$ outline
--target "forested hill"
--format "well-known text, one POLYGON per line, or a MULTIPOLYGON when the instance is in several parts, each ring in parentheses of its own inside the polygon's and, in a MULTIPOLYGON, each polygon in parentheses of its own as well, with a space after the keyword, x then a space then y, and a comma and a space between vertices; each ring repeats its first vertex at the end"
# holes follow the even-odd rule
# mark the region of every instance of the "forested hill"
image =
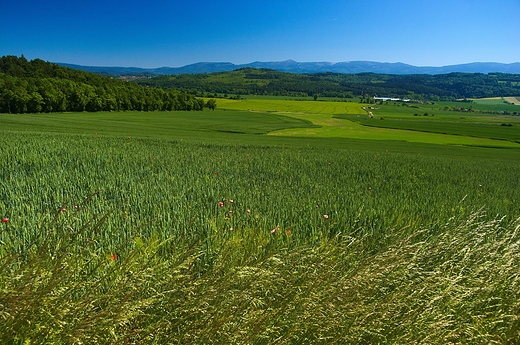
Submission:
POLYGON ((267 69, 258 69, 246 67, 233 71, 202 74, 165 75, 137 81, 139 84, 167 89, 178 89, 198 95, 216 93, 269 95, 290 96, 311 96, 315 95, 335 97, 348 97, 364 95, 394 97, 407 97, 417 99, 440 100, 451 100, 463 98, 473 98, 511 96, 520 95, 520 74, 493 73, 488 74, 474 73, 455 73, 432 75, 419 74, 415 75, 401 75, 366 73, 355 74, 327 73, 298 74, 267 69))
POLYGON ((2 56, 0 60, 0 113, 23 113, 81 111, 112 111, 135 110, 142 111, 165 110, 201 110, 205 104, 203 100, 196 99, 194 96, 176 91, 166 91, 161 89, 149 88, 125 81, 97 75, 93 73, 67 68, 38 59, 29 61, 23 57, 9 56, 2 56))

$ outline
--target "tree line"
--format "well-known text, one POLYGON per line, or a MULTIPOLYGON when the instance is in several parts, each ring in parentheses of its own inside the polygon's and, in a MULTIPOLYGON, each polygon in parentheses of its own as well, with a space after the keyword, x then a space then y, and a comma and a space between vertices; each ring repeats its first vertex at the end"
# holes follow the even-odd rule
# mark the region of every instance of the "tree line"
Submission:
POLYGON ((92 73, 59 66, 39 59, 28 61, 25 57, 3 56, 0 60, 0 113, 17 113, 107 111, 144 111, 203 110, 204 107, 215 108, 215 101, 209 102, 197 98, 190 94, 172 90, 166 90, 150 87, 143 87, 134 83, 102 76, 92 73))
POLYGON ((325 97, 346 97, 379 96, 409 98, 424 100, 453 100, 457 99, 508 96, 520 95, 520 74, 491 73, 487 74, 477 73, 455 73, 432 75, 421 74, 415 75, 399 75, 368 73, 351 74, 335 73, 320 73, 300 74, 285 72, 281 72, 269 69, 257 69, 248 67, 229 72, 175 75, 166 75, 135 81, 139 84, 171 90, 176 89, 198 95, 203 95, 215 93, 290 96, 298 97, 319 95, 325 97))

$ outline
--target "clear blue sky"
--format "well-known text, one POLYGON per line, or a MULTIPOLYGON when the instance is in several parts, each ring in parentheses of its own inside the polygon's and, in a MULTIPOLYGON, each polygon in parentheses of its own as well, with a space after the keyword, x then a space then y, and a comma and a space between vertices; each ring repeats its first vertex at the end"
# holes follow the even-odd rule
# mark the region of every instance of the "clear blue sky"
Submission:
POLYGON ((302 62, 326 61, 330 62, 353 61, 401 62, 419 66, 439 66, 472 62, 497 62, 508 63, 520 61, 520 0, 324 0, 320 2, 315 0, 213 0, 146 0, 0 0, 0 55, 24 55, 29 59, 40 58, 47 61, 99 66, 176 67, 198 62, 230 62, 238 64, 260 61, 281 61, 290 59, 302 62))

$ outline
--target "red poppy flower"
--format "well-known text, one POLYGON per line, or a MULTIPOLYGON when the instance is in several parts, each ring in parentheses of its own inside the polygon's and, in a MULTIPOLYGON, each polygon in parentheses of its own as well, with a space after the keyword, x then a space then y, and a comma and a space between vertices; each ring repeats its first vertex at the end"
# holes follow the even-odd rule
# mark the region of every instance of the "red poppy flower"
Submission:
POLYGON ((115 255, 114 253, 110 258, 113 260, 115 260, 117 257, 116 253, 115 255))
POLYGON ((8 218, 4 218, 0 221, 4 222, 4 223, 9 221, 9 219, 8 218))

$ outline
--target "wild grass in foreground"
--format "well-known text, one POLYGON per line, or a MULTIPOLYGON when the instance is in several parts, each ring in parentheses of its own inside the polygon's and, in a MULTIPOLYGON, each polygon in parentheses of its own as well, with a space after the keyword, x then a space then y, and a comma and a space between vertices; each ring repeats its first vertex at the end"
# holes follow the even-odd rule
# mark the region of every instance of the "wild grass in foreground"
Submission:
POLYGON ((371 235, 353 236, 340 234, 311 245, 292 246, 289 233, 276 233, 267 239, 263 233, 250 229, 244 234, 232 238, 218 233, 210 242, 201 239, 188 244, 176 237, 160 241, 156 236, 136 237, 127 243, 128 248, 123 256, 100 250, 96 237, 107 219, 101 216, 77 228, 67 227, 62 213, 58 212, 56 217, 45 226, 45 241, 39 247, 33 246, 24 255, 5 253, 1 256, 0 341, 5 344, 73 343, 78 344, 287 344, 464 344, 516 344, 520 339, 520 275, 518 271, 520 252, 520 222, 484 221, 477 213, 463 221, 448 222, 434 234, 424 227, 409 236, 401 236, 398 228, 378 239, 381 249, 374 251, 371 235))

